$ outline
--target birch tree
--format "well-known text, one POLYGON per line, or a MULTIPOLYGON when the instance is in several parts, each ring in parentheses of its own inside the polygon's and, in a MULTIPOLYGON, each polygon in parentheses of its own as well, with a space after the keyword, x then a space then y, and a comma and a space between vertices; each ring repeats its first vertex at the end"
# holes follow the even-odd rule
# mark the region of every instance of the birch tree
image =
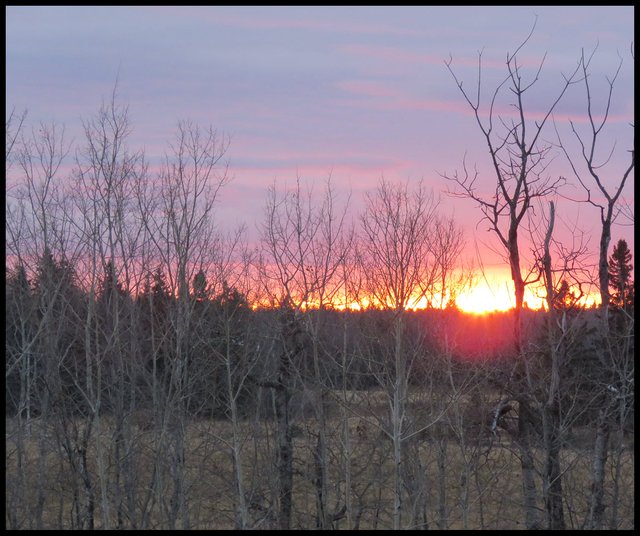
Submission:
MULTIPOLYGON (((305 349, 302 339, 308 339, 312 362, 311 387, 320 397, 317 407, 318 433, 315 456, 317 460, 318 476, 316 480, 317 524, 319 528, 329 528, 333 514, 328 511, 328 464, 325 408, 326 404, 327 388, 323 371, 319 334, 323 322, 324 308, 332 306, 341 285, 336 282, 347 245, 342 240, 345 223, 346 207, 340 209, 329 177, 317 204, 311 190, 304 190, 298 177, 294 188, 280 195, 274 186, 269 189, 265 220, 262 226, 262 271, 264 283, 273 305, 283 310, 282 327, 283 354, 279 357, 278 378, 274 385, 278 423, 279 526, 284 529, 290 527, 292 482, 292 452, 290 404, 295 370, 301 375, 300 358, 305 349)), ((309 380, 302 375, 303 382, 309 380)))
POLYGON ((417 304, 432 287, 435 276, 435 264, 432 257, 432 236, 436 214, 437 202, 433 195, 427 191, 421 182, 412 190, 407 182, 394 184, 382 180, 376 190, 366 195, 366 207, 361 217, 360 266, 368 299, 391 314, 391 328, 393 335, 393 345, 390 370, 382 373, 381 384, 388 388, 389 406, 389 426, 382 428, 393 444, 393 529, 397 530, 403 527, 402 513, 404 448, 403 444, 410 436, 407 425, 408 380, 415 366, 416 352, 406 347, 406 316, 408 308, 417 304))

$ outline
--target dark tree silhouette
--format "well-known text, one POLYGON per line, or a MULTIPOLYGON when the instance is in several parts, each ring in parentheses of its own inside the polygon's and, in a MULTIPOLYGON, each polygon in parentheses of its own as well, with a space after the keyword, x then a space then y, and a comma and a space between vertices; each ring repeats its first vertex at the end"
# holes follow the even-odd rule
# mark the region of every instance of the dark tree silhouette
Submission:
POLYGON ((553 305, 556 310, 566 312, 576 308, 579 297, 571 289, 568 282, 566 280, 562 280, 558 289, 554 292, 553 305))
POLYGON ((31 399, 36 395, 32 391, 31 379, 33 375, 31 362, 30 348, 34 330, 32 319, 32 293, 30 284, 23 264, 19 264, 15 269, 6 271, 5 317, 5 365, 6 413, 13 414, 20 412, 27 420, 31 415, 31 399))
POLYGON ((609 285, 612 290, 611 296, 613 305, 624 308, 633 304, 633 285, 631 280, 631 276, 633 267, 631 263, 632 255, 625 240, 621 238, 614 247, 613 252, 609 260, 609 285))
POLYGON ((208 299, 207 282, 206 276, 203 270, 201 270, 194 276, 192 284, 193 292, 193 297, 198 301, 205 301, 208 299))

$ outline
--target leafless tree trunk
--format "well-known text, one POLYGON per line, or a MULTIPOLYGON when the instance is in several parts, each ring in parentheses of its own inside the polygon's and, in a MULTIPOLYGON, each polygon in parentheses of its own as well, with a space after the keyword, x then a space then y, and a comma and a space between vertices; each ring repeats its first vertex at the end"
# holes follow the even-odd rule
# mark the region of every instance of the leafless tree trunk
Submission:
POLYGON ((346 246, 342 239, 346 208, 338 210, 330 177, 319 201, 315 204, 312 190, 304 192, 298 177, 294 189, 279 197, 275 185, 269 190, 262 236, 263 259, 262 270, 265 287, 273 304, 283 309, 282 328, 283 353, 279 361, 275 392, 278 423, 279 452, 278 463, 280 507, 279 527, 289 529, 292 504, 292 473, 293 449, 289 408, 297 363, 308 346, 312 365, 311 381, 301 371, 297 372, 317 395, 316 415, 318 424, 318 437, 315 448, 316 470, 315 478, 317 519, 318 528, 330 528, 333 515, 328 508, 328 472, 326 405, 326 384, 322 370, 319 333, 323 323, 325 307, 333 305, 340 287, 338 277, 346 246))
MULTIPOLYGON (((587 58, 582 51, 580 66, 586 94, 586 103, 588 123, 588 129, 584 133, 574 121, 570 122, 572 131, 579 145, 581 159, 594 188, 595 193, 579 169, 578 159, 573 157, 558 135, 559 145, 571 166, 576 178, 586 194, 585 202, 597 208, 600 214, 601 228, 599 244, 598 279, 601 302, 603 346, 607 349, 609 334, 609 304, 610 300, 609 283, 608 250, 611 238, 612 227, 621 208, 620 204, 625 186, 634 168, 634 150, 630 150, 630 160, 628 166, 622 170, 618 181, 612 186, 607 186, 610 178, 604 176, 604 168, 611 160, 615 145, 602 162, 598 157, 598 151, 603 145, 603 130, 608 123, 614 87, 623 65, 622 57, 613 76, 607 79, 608 93, 604 103, 604 109, 601 114, 595 113, 591 85, 590 65, 597 48, 587 58)), ((610 425, 607 421, 607 415, 611 416, 615 412, 615 402, 608 407, 601 409, 597 421, 597 429, 594 447, 592 493, 590 501, 590 528, 599 528, 604 525, 604 506, 603 501, 604 477, 609 445, 610 425)), ((605 357, 604 367, 610 367, 615 357, 609 354, 605 357)), ((605 400, 611 400, 609 394, 605 391, 605 400)))
MULTIPOLYGON (((18 118, 12 113, 7 123, 7 173, 14 162, 18 164, 14 177, 7 180, 10 191, 7 200, 7 252, 21 266, 30 268, 23 275, 31 277, 37 290, 29 308, 23 310, 20 345, 15 349, 14 359, 7 360, 7 375, 15 368, 21 372, 21 390, 18 419, 18 434, 17 455, 19 464, 26 463, 25 441, 35 441, 37 454, 35 476, 35 504, 34 508, 25 500, 24 507, 31 527, 44 528, 44 508, 51 498, 47 491, 47 459, 52 447, 48 433, 52 420, 60 418, 60 412, 52 412, 52 392, 57 392, 59 371, 64 369, 69 349, 63 341, 59 324, 65 314, 73 315, 69 297, 65 295, 65 282, 48 280, 54 276, 46 269, 54 251, 71 261, 73 254, 68 232, 71 214, 66 203, 60 181, 60 168, 70 149, 64 137, 64 129, 55 124, 41 124, 27 136, 23 128, 24 114, 18 118), (34 429, 32 423, 35 416, 40 416, 34 429), (13 120, 19 120, 14 131, 13 120)), ((27 484, 26 473, 22 473, 17 491, 27 484)))
POLYGON ((403 526, 402 513, 403 486, 402 469, 404 464, 402 442, 408 440, 405 422, 408 397, 408 376, 412 370, 413 355, 405 346, 405 317, 407 308, 418 303, 432 289, 435 276, 435 264, 432 257, 431 237, 437 204, 420 183, 415 191, 410 191, 407 184, 392 185, 383 180, 375 192, 367 196, 367 206, 361 218, 362 238, 360 244, 362 250, 361 269, 369 299, 379 306, 392 312, 393 351, 388 381, 382 380, 382 385, 388 389, 390 429, 384 431, 392 442, 393 464, 393 529, 398 530, 403 526))
POLYGON ((545 451, 545 465, 543 477, 543 492, 547 517, 547 528, 551 530, 561 530, 565 528, 563 508, 562 475, 560 460, 561 439, 560 422, 560 371, 564 333, 561 328, 566 324, 566 316, 559 318, 556 312, 556 293, 552 271, 552 261, 550 251, 550 246, 555 220, 555 210, 554 203, 550 202, 549 222, 544 243, 543 269, 548 309, 548 330, 550 362, 550 383, 548 387, 548 395, 543 407, 543 435, 545 451), (556 322, 560 327, 560 335, 556 336, 556 322))
POLYGON ((145 262, 144 227, 137 211, 139 184, 145 182, 146 166, 142 151, 131 151, 127 145, 131 129, 127 107, 118 103, 117 83, 110 96, 93 117, 83 123, 85 135, 84 143, 77 152, 74 195, 80 216, 76 226, 76 232, 84 249, 82 267, 88 293, 84 341, 87 374, 96 384, 87 386, 87 391, 96 407, 94 422, 96 433, 96 461, 104 527, 124 528, 127 521, 131 527, 138 527, 139 520, 135 511, 137 481, 140 477, 135 470, 137 460, 134 455, 137 446, 129 417, 137 412, 136 403, 135 376, 139 374, 141 357, 136 334, 137 323, 130 294, 139 291, 145 262), (103 433, 112 430, 114 442, 104 442, 103 433))
MULTIPOLYGON (((170 314, 171 348, 167 348, 171 361, 168 377, 169 385, 164 395, 164 421, 168 422, 171 441, 167 445, 167 453, 176 463, 171 469, 173 494, 165 510, 170 526, 175 527, 178 521, 184 529, 191 527, 188 505, 189 490, 186 479, 187 451, 185 432, 187 414, 193 395, 190 387, 196 371, 192 370, 189 334, 192 330, 194 309, 189 290, 189 285, 199 268, 213 259, 213 247, 217 236, 214 224, 215 205, 221 190, 228 181, 228 164, 224 161, 229 144, 226 138, 220 138, 212 128, 204 129, 190 122, 179 122, 175 140, 160 172, 158 190, 149 182, 141 191, 141 215, 147 234, 153 245, 153 256, 159 259, 168 277, 169 291, 177 298, 170 314)), ((161 387, 155 384, 154 392, 161 387)))
MULTIPOLYGON (((254 376, 259 356, 253 353, 252 336, 246 325, 249 303, 240 300, 241 296, 249 299, 253 298, 248 279, 248 275, 251 259, 243 240, 242 229, 228 239, 217 243, 218 260, 213 267, 215 280, 208 289, 214 288, 217 281, 223 281, 222 290, 216 299, 217 313, 214 326, 221 331, 222 345, 213 344, 209 331, 213 326, 206 324, 201 325, 205 332, 200 335, 207 348, 213 348, 207 352, 207 360, 210 351, 217 355, 226 376, 226 412, 230 420, 231 428, 231 440, 216 434, 215 437, 229 448, 232 463, 233 477, 233 488, 236 508, 235 527, 240 530, 251 529, 252 525, 249 508, 249 499, 253 490, 245 474, 247 462, 245 445, 252 434, 246 429, 241 413, 241 398, 254 376)), ((207 308, 201 311, 206 318, 207 308)), ((207 301, 206 306, 211 307, 211 302, 207 301)), ((210 289, 206 294, 212 294, 210 289)))
MULTIPOLYGON (((552 180, 544 176, 546 165, 545 160, 552 146, 542 144, 542 135, 545 125, 568 88, 574 83, 579 67, 563 80, 560 90, 540 121, 529 118, 524 106, 524 96, 535 85, 543 65, 543 60, 531 81, 525 81, 519 61, 519 53, 529 40, 535 28, 535 23, 530 33, 513 54, 508 54, 506 63, 508 74, 493 92, 488 113, 488 119, 484 119, 480 104, 482 54, 479 55, 478 93, 474 101, 452 70, 452 60, 445 62, 464 98, 473 111, 479 128, 487 144, 496 181, 493 199, 489 201, 478 193, 475 184, 479 172, 471 176, 464 165, 464 175, 445 176, 462 190, 454 195, 473 199, 478 205, 491 230, 495 233, 506 253, 514 286, 515 306, 514 331, 515 351, 521 365, 519 376, 523 382, 528 376, 526 359, 522 345, 521 316, 525 287, 529 283, 523 275, 519 239, 519 229, 534 200, 552 194, 564 179, 552 180), (494 111, 501 89, 506 85, 513 97, 511 104, 516 110, 515 117, 501 117, 494 111), (497 130, 494 122, 498 122, 504 128, 497 130)), ((520 413, 519 425, 524 495, 524 511, 527 528, 534 528, 539 525, 536 505, 537 501, 534 478, 534 464, 529 440, 531 424, 527 418, 532 410, 528 396, 524 394, 519 397, 520 413)))
POLYGON ((598 271, 599 287, 602 307, 606 311, 610 298, 609 287, 608 250, 611 238, 611 228, 620 210, 618 206, 628 178, 634 167, 634 150, 630 150, 630 161, 627 167, 623 169, 617 183, 612 187, 606 185, 610 177, 603 178, 603 167, 610 161, 613 149, 602 163, 597 157, 597 151, 602 145, 602 133, 608 121, 614 87, 623 64, 622 57, 612 78, 607 78, 608 92, 602 115, 595 112, 591 89, 589 68, 597 47, 587 59, 583 52, 579 63, 586 93, 586 104, 589 129, 587 133, 582 133, 574 121, 570 121, 573 133, 580 146, 582 161, 598 192, 592 194, 592 189, 578 169, 578 160, 571 155, 561 140, 559 145, 571 166, 576 178, 586 193, 586 202, 597 208, 600 214, 601 224, 598 271))

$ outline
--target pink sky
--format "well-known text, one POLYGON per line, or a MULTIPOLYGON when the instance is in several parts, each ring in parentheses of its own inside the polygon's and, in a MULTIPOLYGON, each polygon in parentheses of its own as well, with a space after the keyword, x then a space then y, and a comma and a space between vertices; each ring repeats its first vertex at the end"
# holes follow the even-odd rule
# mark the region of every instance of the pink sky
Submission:
MULTIPOLYGON (((180 120, 189 119, 232 137, 228 158, 234 179, 223 194, 218 220, 229 226, 245 222, 253 236, 271 183, 292 184, 297 175, 312 183, 330 175, 345 197, 351 190, 354 213, 361 205, 363 191, 375 187, 380 178, 416 181, 423 178, 442 198, 443 212, 454 215, 466 231, 469 258, 475 258, 476 242, 484 264, 496 273, 504 273, 502 261, 483 244, 494 243, 473 203, 444 195, 448 185, 441 175, 461 170, 463 157, 480 171, 482 187, 491 192, 492 176, 486 146, 471 112, 443 63, 450 58, 466 89, 476 88, 478 51, 483 50, 483 103, 505 74, 505 57, 525 38, 537 14, 537 29, 522 54, 522 68, 530 77, 546 52, 546 59, 537 88, 525 104, 532 119, 540 118, 557 93, 563 75, 574 68, 583 48, 588 51, 599 45, 591 67, 596 114, 601 114, 607 76, 612 76, 620 56, 624 63, 615 87, 602 157, 616 144, 605 174, 607 184, 614 184, 628 161, 633 135, 634 99, 632 46, 634 34, 633 6, 417 7, 124 7, 90 6, 77 7, 11 6, 6 8, 6 111, 28 109, 28 125, 51 121, 65 123, 69 137, 81 142, 81 121, 93 116, 119 76, 119 97, 128 105, 134 130, 129 141, 132 148, 143 147, 151 164, 159 162, 180 120)), ((570 243, 576 225, 589 237, 590 250, 595 254, 599 230, 597 209, 556 196, 559 238, 570 243)), ((584 86, 576 85, 567 92, 555 115, 558 128, 574 151, 566 119, 571 118, 582 128, 584 124, 584 86)), ((562 154, 549 166, 549 174, 569 177, 573 184, 563 190, 564 196, 583 197, 562 154)), ((613 242, 625 237, 633 252, 633 221, 621 217, 613 232, 613 242)), ((633 176, 623 195, 633 207, 633 176)), ((556 140, 552 127, 544 139, 556 140)), ((501 112, 509 109, 505 103, 499 103, 501 112)))

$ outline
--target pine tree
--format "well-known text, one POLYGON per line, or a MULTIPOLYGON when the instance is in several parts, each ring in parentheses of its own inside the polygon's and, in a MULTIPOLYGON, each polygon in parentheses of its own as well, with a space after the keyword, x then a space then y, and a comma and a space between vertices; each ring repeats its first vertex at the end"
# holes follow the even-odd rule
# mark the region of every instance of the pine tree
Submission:
POLYGON ((562 280, 560 286, 556 292, 553 301, 553 305, 556 310, 563 311, 568 311, 573 308, 577 301, 577 298, 573 292, 572 292, 568 283, 566 280, 562 280))
POLYGON ((99 284, 99 290, 98 294, 99 298, 99 302, 109 307, 113 300, 123 298, 126 294, 120 282, 119 282, 113 262, 109 259, 104 268, 104 275, 99 284))
POLYGON ((163 270, 159 265, 153 275, 153 283, 151 288, 154 298, 158 298, 163 301, 167 301, 171 299, 171 295, 168 288, 163 270))
POLYGON ((614 247, 613 252, 609 260, 609 284, 612 289, 612 304, 616 306, 625 308, 633 304, 633 283, 631 280, 631 275, 633 267, 631 263, 632 255, 624 239, 620 239, 614 247))
MULTIPOLYGON (((85 338, 84 326, 77 320, 86 318, 87 296, 81 289, 73 264, 62 255, 60 259, 56 259, 50 249, 46 248, 37 262, 33 286, 34 314, 39 325, 32 348, 39 364, 36 389, 56 402, 59 408, 74 414, 92 411, 86 401, 86 393, 82 388, 88 380, 87 376, 85 338)), ((47 404, 43 394, 43 407, 47 404)))
POLYGON ((208 297, 207 283, 206 276, 203 270, 200 270, 194 277, 192 284, 193 290, 193 296, 198 302, 207 301, 208 297))
POLYGON ((149 356, 147 364, 150 370, 155 370, 156 377, 162 377, 167 369, 167 364, 170 360, 171 350, 174 346, 174 341, 171 317, 173 298, 170 291, 162 268, 158 266, 155 271, 146 273, 142 291, 137 297, 136 302, 139 309, 141 330, 140 336, 144 354, 149 356))
POLYGON ((11 414, 21 411, 27 419, 31 414, 33 393, 30 393, 29 383, 34 375, 33 365, 33 359, 29 352, 30 343, 36 330, 32 315, 32 290, 23 264, 18 264, 13 270, 6 269, 5 320, 5 360, 6 370, 5 375, 6 413, 11 414))

